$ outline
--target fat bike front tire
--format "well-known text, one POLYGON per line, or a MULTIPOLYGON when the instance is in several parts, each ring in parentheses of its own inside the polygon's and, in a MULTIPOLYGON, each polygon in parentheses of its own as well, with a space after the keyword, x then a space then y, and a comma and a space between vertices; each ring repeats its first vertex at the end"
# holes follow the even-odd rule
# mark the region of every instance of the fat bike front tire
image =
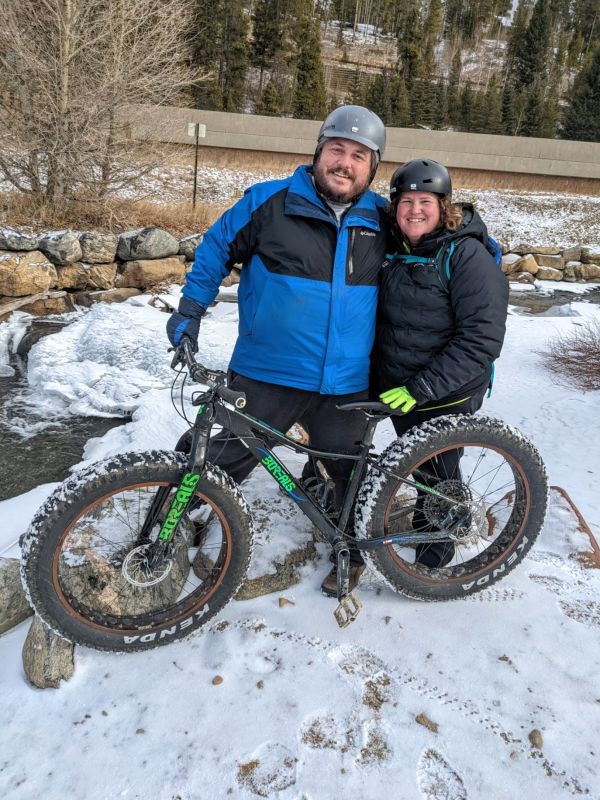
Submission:
POLYGON ((517 430, 499 420, 483 416, 448 415, 413 428, 384 451, 378 464, 370 468, 356 500, 355 525, 357 539, 391 536, 411 530, 426 532, 441 529, 453 501, 466 510, 466 521, 454 542, 454 555, 446 566, 428 567, 418 559, 428 545, 417 547, 393 542, 362 552, 366 562, 378 572, 393 590, 416 599, 434 601, 458 599, 486 588, 503 577, 519 563, 532 546, 542 527, 546 511, 548 490, 544 465, 534 446, 517 430), (423 492, 423 485, 436 488, 440 495, 423 492))
POLYGON ((22 541, 22 579, 32 605, 44 622, 64 639, 100 650, 126 652, 153 648, 180 639, 207 623, 235 594, 246 576, 252 545, 251 512, 238 486, 220 469, 207 463, 196 489, 196 509, 183 515, 173 542, 171 557, 153 572, 142 555, 158 533, 160 522, 145 540, 139 535, 150 505, 158 498, 165 515, 185 469, 185 456, 173 452, 153 451, 145 453, 131 453, 112 458, 80 471, 61 484, 38 511, 22 541))

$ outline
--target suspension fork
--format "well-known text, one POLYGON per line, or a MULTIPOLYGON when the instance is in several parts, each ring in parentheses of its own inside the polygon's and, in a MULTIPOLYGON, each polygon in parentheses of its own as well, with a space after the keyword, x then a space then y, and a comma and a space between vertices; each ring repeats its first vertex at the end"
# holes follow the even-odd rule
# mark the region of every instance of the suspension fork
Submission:
POLYGON ((172 542, 181 519, 191 505, 206 459, 210 435, 215 417, 214 408, 200 404, 193 430, 191 449, 183 476, 165 515, 162 510, 171 490, 170 486, 162 487, 157 491, 144 521, 139 539, 143 542, 149 542, 151 531, 158 522, 162 525, 149 557, 151 566, 155 566, 165 558, 169 558, 172 550, 172 542))

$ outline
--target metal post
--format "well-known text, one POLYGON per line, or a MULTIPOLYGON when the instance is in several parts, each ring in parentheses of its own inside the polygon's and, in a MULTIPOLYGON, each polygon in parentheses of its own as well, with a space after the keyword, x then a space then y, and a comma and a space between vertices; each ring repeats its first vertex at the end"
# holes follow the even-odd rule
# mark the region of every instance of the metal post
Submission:
POLYGON ((194 172, 193 195, 193 209, 195 210, 196 205, 197 187, 198 165, 199 146, 199 142, 200 124, 196 122, 195 127, 195 157, 194 172))

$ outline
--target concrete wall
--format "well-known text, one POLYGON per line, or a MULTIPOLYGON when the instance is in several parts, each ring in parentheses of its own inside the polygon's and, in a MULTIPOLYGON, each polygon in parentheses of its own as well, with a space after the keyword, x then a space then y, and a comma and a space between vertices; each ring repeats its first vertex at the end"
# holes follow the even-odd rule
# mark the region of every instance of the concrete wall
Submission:
MULTIPOLYGON (((600 144, 559 140, 409 129, 389 128, 384 162, 400 163, 419 157, 429 157, 440 161, 449 167, 577 178, 600 179, 600 144)), ((194 140, 188 133, 188 122, 198 122, 206 125, 206 137, 201 140, 202 146, 307 155, 313 153, 320 122, 197 110, 174 107, 130 106, 125 111, 135 137, 155 141, 191 144, 194 140)))

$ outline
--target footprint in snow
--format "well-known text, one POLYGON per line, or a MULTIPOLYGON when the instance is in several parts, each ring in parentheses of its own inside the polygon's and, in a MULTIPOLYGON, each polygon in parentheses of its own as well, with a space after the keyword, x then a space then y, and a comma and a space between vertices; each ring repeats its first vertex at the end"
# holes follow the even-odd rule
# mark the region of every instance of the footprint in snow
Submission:
POLYGON ((441 754, 433 749, 426 749, 421 755, 417 767, 417 783, 422 797, 428 800, 467 800, 467 793, 463 781, 457 773, 448 763, 441 754))
POLYGON ((237 780, 240 787, 249 790, 260 797, 267 797, 273 792, 282 791, 296 784, 296 765, 297 759, 290 750, 280 743, 270 741, 264 743, 237 764, 237 780))

